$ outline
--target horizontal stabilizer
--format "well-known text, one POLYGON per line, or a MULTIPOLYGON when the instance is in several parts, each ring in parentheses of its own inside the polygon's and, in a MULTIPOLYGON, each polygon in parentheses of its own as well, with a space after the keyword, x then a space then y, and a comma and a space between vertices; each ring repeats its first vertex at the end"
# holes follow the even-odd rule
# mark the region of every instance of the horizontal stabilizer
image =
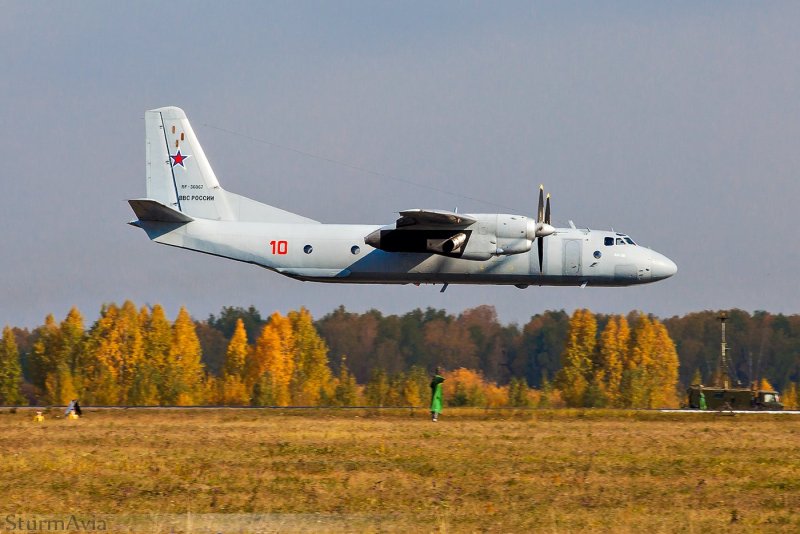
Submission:
POLYGON ((133 199, 128 201, 131 207, 140 221, 174 223, 187 223, 193 221, 193 218, 181 212, 152 199, 133 199))

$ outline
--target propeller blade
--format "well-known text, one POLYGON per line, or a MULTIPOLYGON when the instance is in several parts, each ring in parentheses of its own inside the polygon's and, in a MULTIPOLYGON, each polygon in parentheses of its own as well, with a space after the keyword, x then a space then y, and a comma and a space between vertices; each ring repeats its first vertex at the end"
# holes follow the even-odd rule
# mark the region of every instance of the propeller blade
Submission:
POLYGON ((548 194, 546 198, 546 204, 544 218, 544 223, 547 224, 551 224, 551 219, 550 198, 550 194, 548 194))
POLYGON ((543 222, 544 198, 544 189, 543 185, 540 185, 538 205, 537 222, 539 223, 543 222))
POLYGON ((543 237, 539 237, 537 240, 538 252, 538 258, 539 262, 540 272, 541 274, 543 271, 543 237))

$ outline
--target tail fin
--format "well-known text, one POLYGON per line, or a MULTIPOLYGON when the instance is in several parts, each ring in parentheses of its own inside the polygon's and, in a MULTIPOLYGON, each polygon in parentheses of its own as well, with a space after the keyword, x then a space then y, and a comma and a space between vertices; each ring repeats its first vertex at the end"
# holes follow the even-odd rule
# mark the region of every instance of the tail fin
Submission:
POLYGON ((147 177, 147 197, 194 218, 200 218, 216 220, 300 223, 317 222, 310 219, 227 192, 221 187, 183 110, 177 107, 164 107, 145 112, 147 177))

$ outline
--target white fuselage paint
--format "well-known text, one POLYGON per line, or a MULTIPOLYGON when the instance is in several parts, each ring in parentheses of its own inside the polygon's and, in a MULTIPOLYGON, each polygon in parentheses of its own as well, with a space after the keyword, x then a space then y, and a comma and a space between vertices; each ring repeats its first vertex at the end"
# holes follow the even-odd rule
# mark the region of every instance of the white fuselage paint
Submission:
POLYGON ((559 227, 555 234, 544 238, 543 268, 540 274, 537 246, 524 253, 494 256, 487 260, 470 260, 429 253, 386 252, 365 244, 364 237, 382 226, 370 225, 271 223, 224 221, 197 219, 185 224, 139 221, 140 225, 155 242, 255 264, 299 280, 335 283, 424 283, 534 285, 571 286, 582 285, 619 287, 653 282, 672 276, 677 269, 672 261, 651 249, 635 245, 604 245, 604 238, 618 236, 612 232, 559 227), (279 249, 269 243, 285 241, 284 249, 279 249))

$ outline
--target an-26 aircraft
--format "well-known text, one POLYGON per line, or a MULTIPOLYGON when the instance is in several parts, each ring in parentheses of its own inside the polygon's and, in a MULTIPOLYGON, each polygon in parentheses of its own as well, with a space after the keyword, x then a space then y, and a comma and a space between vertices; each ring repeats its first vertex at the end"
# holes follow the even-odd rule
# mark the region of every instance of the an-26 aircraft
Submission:
POLYGON ((146 198, 128 200, 138 219, 130 223, 143 229, 152 241, 258 265, 302 281, 345 283, 423 283, 442 284, 442 291, 450 284, 502 284, 525 288, 530 285, 579 286, 625 286, 654 282, 672 276, 678 270, 674 262, 658 252, 635 244, 627 234, 576 228, 570 221, 570 228, 551 227, 549 194, 546 201, 540 187, 537 218, 506 214, 467 214, 431 209, 412 209, 400 212, 400 218, 388 225, 326 224, 222 190, 183 110, 173 106, 146 111, 146 198))

